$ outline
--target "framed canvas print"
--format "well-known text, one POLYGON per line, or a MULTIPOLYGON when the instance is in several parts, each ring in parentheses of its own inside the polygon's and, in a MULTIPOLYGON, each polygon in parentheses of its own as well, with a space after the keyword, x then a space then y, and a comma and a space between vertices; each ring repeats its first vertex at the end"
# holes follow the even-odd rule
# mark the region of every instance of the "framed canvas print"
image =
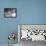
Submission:
POLYGON ((13 18, 17 16, 17 8, 4 8, 4 17, 13 18))
MULTIPOLYGON (((38 41, 46 41, 46 25, 42 24, 44 25, 40 25, 36 24, 38 25, 34 24, 36 25, 31 24, 33 25, 29 24, 25 24, 21 25, 21 23, 18 27, 19 31, 20 31, 20 37, 19 38, 21 42, 21 40, 25 40, 38 41), (21 29, 19 29, 19 28, 20 28, 21 29)), ((18 33, 19 33, 19 32, 18 31, 18 33)))

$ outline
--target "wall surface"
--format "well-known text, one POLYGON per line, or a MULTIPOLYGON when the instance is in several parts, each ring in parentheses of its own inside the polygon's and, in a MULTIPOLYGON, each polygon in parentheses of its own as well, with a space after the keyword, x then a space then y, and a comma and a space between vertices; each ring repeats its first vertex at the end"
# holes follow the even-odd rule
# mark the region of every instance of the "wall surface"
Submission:
MULTIPOLYGON (((7 44, 8 43, 8 39, 7 39, 9 32, 16 32, 17 35, 18 30, 17 29, 17 25, 20 24, 46 24, 46 0, 0 0, 0 44, 7 44), (15 18, 4 18, 4 8, 17 8, 17 17, 15 18)), ((16 44, 18 42, 16 38, 16 44)))

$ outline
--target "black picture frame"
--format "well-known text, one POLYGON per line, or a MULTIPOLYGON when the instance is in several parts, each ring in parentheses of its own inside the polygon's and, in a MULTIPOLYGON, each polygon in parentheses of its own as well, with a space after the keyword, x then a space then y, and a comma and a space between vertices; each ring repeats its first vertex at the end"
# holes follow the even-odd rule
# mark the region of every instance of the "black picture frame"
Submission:
POLYGON ((17 8, 4 8, 4 17, 7 18, 16 18, 17 16, 17 8))

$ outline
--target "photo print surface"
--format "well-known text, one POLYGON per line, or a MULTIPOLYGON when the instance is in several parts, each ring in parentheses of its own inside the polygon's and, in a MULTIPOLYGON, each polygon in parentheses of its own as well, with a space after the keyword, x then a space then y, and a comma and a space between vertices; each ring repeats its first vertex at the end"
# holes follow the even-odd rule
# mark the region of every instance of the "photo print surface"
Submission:
POLYGON ((17 13, 17 8, 4 8, 4 16, 7 17, 14 17, 12 18, 16 17, 17 13))
POLYGON ((24 24, 26 25, 21 25, 20 28, 20 42, 21 40, 25 40, 38 41, 46 41, 46 25, 28 25, 24 24))

